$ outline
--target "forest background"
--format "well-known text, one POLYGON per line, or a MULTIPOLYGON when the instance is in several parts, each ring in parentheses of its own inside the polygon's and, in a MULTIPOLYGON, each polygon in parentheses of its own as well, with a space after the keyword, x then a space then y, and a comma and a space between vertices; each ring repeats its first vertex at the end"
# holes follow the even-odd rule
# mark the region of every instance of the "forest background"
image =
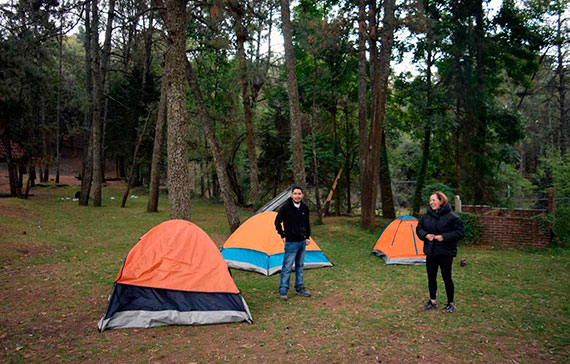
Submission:
POLYGON ((570 163, 568 153, 568 1, 537 0, 490 2, 480 0, 424 1, 317 1, 229 0, 197 1, 169 0, 76 1, 36 0, 27 2, 5 1, 0 5, 0 132, 2 157, 7 166, 11 196, 26 197, 33 185, 70 172, 81 177, 80 205, 101 206, 101 188, 107 179, 128 180, 123 206, 132 186, 143 185, 149 190, 148 212, 156 211, 160 191, 167 191, 172 218, 191 219, 190 195, 222 201, 231 231, 241 223, 235 207, 259 207, 292 183, 307 187, 313 207, 319 214, 359 214, 361 227, 373 229, 378 207, 386 219, 405 212, 418 215, 430 192, 437 189, 462 198, 463 203, 510 207, 546 207, 548 189, 554 188, 557 206, 547 217, 556 234, 556 242, 570 243, 570 163), (323 202, 341 168, 340 178, 330 205, 323 202), (393 67, 403 59, 409 60, 410 72, 395 73, 393 67), (69 168, 69 160, 81 160, 76 169, 69 168), (274 50, 276 42, 282 43, 284 52, 274 50))

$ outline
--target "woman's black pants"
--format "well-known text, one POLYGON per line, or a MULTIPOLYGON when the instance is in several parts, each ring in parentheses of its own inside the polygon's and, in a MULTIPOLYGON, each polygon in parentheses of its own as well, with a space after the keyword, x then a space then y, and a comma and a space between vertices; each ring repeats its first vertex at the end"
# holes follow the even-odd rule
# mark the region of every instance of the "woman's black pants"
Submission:
POLYGON ((428 256, 426 258, 426 266, 428 278, 428 283, 430 299, 436 300, 437 284, 437 275, 438 267, 441 267, 441 273, 444 281, 448 303, 454 302, 454 284, 452 280, 452 264, 454 256, 428 256))

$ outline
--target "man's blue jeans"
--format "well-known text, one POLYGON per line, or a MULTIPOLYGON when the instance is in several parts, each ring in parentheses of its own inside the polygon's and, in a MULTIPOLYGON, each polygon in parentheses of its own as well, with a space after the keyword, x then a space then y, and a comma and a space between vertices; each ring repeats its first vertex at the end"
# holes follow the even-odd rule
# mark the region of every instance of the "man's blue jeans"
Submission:
POLYGON ((281 277, 279 291, 280 294, 286 294, 289 288, 289 284, 293 262, 295 263, 295 288, 297 291, 303 288, 303 269, 306 247, 306 242, 305 240, 297 242, 285 242, 283 265, 282 264, 281 277))

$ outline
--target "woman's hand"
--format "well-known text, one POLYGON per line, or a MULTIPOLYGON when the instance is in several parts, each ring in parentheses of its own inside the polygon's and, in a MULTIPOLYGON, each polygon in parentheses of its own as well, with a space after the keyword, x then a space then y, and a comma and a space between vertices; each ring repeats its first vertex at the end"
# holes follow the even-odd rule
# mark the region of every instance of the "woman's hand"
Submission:
POLYGON ((433 234, 427 234, 426 237, 429 241, 431 241, 435 239, 437 237, 433 234))
POLYGON ((441 241, 440 242, 444 240, 444 237, 441 235, 436 235, 435 238, 437 241, 441 241))

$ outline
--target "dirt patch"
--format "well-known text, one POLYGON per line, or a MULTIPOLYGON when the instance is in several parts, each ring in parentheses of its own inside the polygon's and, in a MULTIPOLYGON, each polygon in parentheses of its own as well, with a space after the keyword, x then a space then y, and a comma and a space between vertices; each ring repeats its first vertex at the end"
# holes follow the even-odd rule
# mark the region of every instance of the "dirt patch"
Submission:
POLYGON ((221 234, 211 234, 210 236, 219 248, 222 248, 227 238, 225 235, 221 234))
POLYGON ((323 306, 325 306, 333 310, 335 310, 342 306, 342 302, 341 301, 338 297, 332 296, 327 296, 329 297, 324 297, 321 301, 323 306))
POLYGON ((49 247, 44 246, 40 246, 32 243, 11 243, 3 242, 0 246, 0 256, 2 257, 0 260, 4 260, 6 257, 8 260, 20 257, 39 257, 48 255, 53 253, 54 249, 49 247))
POLYGON ((34 211, 23 208, 18 206, 13 206, 7 207, 3 206, 5 207, 0 207, 3 210, 2 213, 5 217, 28 218, 34 216, 34 211))

